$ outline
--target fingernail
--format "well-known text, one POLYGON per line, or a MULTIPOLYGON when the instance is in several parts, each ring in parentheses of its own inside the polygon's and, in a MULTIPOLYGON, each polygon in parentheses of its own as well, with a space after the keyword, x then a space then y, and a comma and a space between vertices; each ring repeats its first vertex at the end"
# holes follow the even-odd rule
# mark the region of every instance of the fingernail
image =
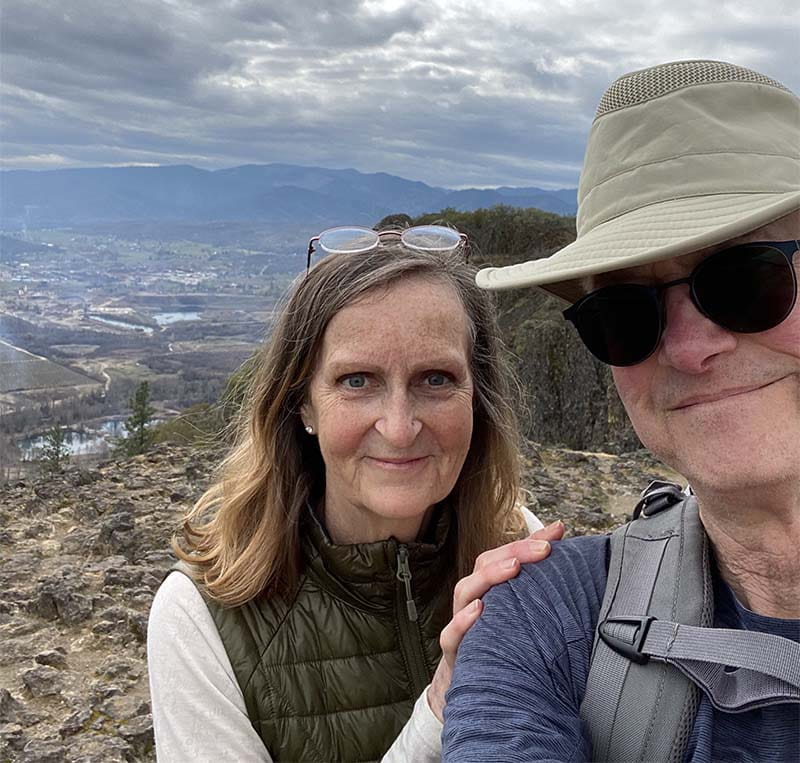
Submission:
POLYGON ((555 529, 561 525, 563 524, 560 519, 555 521, 546 526, 545 530, 548 530, 555 529))
POLYGON ((543 552, 547 550, 550 545, 547 541, 539 540, 531 540, 529 542, 531 550, 535 552, 543 552))
POLYGON ((503 569, 512 569, 516 565, 518 560, 515 558, 510 558, 512 559, 507 559, 503 561, 501 565, 503 569))
POLYGON ((481 605, 481 600, 479 599, 475 599, 470 605, 469 610, 471 614, 475 613, 476 612, 480 609, 481 605))

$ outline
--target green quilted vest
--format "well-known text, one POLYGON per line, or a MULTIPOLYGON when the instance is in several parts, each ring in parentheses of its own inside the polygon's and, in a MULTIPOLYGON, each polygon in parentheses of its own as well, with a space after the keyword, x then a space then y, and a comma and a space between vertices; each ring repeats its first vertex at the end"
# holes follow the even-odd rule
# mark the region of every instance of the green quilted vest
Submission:
POLYGON ((207 601, 242 691, 251 721, 274 761, 377 761, 383 756, 410 716, 414 703, 430 680, 440 657, 439 634, 450 618, 453 592, 447 582, 454 565, 455 531, 450 532, 450 514, 444 511, 436 522, 430 543, 401 544, 394 539, 368 544, 334 545, 311 511, 303 524, 304 572, 293 597, 260 597, 239 608, 225 608, 207 601))

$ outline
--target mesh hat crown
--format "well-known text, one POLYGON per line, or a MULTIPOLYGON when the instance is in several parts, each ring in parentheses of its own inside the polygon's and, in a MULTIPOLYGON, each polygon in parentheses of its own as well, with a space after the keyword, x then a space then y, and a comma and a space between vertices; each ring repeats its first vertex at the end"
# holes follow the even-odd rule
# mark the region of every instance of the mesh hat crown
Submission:
POLYGON ((602 96, 590 133, 579 187, 576 241, 549 257, 502 268, 486 268, 478 273, 478 285, 491 290, 538 285, 571 301, 582 295, 581 279, 587 276, 682 255, 745 234, 800 208, 800 100, 782 84, 760 73, 729 63, 714 61, 676 61, 623 75, 602 96))

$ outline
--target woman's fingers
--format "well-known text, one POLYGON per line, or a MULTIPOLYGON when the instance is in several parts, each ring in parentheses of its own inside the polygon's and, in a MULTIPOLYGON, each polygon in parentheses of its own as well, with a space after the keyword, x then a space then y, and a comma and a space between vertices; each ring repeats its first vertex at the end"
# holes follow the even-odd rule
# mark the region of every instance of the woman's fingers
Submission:
POLYGON ((474 567, 474 571, 510 557, 518 557, 523 564, 529 561, 537 561, 541 558, 540 554, 542 547, 526 545, 533 541, 550 541, 559 540, 564 534, 564 526, 560 520, 536 531, 523 540, 516 541, 497 548, 488 550, 480 554, 477 558, 474 567), (532 554, 534 558, 526 558, 532 554))
POLYGON ((473 573, 459 580, 454 589, 453 608, 454 615, 475 599, 479 599, 493 586, 506 581, 517 575, 521 564, 541 561, 549 554, 551 548, 548 541, 529 538, 511 543, 495 550, 493 561, 476 568, 473 573))
POLYGON ((534 532, 529 537, 531 538, 550 541, 559 540, 563 537, 565 530, 565 526, 562 521, 558 520, 534 532))
POLYGON ((469 629, 477 620, 482 610, 483 605, 480 599, 476 599, 455 613, 452 619, 440 634, 440 644, 442 649, 443 659, 451 669, 454 664, 457 651, 464 636, 469 629))
POLYGON ((485 552, 478 556, 472 574, 458 581, 454 591, 453 610, 455 614, 474 599, 479 599, 493 586, 506 581, 518 573, 520 564, 539 562, 550 553, 550 541, 560 540, 566 529, 560 520, 534 532, 528 537, 485 552))

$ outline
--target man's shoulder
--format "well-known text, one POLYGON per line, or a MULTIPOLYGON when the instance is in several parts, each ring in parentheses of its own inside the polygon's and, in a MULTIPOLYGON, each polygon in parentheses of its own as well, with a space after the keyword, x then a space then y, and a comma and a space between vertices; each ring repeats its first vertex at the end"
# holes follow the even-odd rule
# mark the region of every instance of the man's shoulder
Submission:
POLYGON ((541 631, 555 629, 570 641, 577 639, 591 639, 596 625, 606 586, 609 536, 580 536, 553 543, 550 555, 540 562, 523 565, 518 576, 492 589, 483 599, 487 607, 496 610, 518 610, 523 619, 536 624, 541 631))
POLYGON ((595 588, 600 584, 604 590, 607 576, 608 558, 610 547, 610 535, 591 535, 574 537, 552 543, 550 556, 540 562, 523 565, 520 574, 520 580, 532 586, 561 587, 562 583, 570 587, 576 583, 580 585, 592 583, 595 588))
MULTIPOLYGON (((549 740, 564 732, 565 723, 572 728, 571 745, 586 746, 578 711, 588 675, 595 629, 606 584, 606 561, 609 543, 607 536, 576 537, 553 543, 550 557, 535 564, 524 565, 518 576, 492 589, 484 598, 484 610, 476 624, 468 631, 460 648, 446 708, 445 749, 450 745, 450 756, 444 755, 445 760, 459 759, 453 746, 462 735, 474 735, 475 718, 490 712, 496 714, 496 705, 515 718, 515 734, 527 726, 532 734, 528 739, 538 751, 528 759, 546 760, 589 759, 583 754, 573 755, 559 747, 559 758, 549 740), (508 705, 503 705, 510 697, 516 698, 508 705)), ((499 735, 506 745, 507 738, 500 722, 486 732, 499 735)))

